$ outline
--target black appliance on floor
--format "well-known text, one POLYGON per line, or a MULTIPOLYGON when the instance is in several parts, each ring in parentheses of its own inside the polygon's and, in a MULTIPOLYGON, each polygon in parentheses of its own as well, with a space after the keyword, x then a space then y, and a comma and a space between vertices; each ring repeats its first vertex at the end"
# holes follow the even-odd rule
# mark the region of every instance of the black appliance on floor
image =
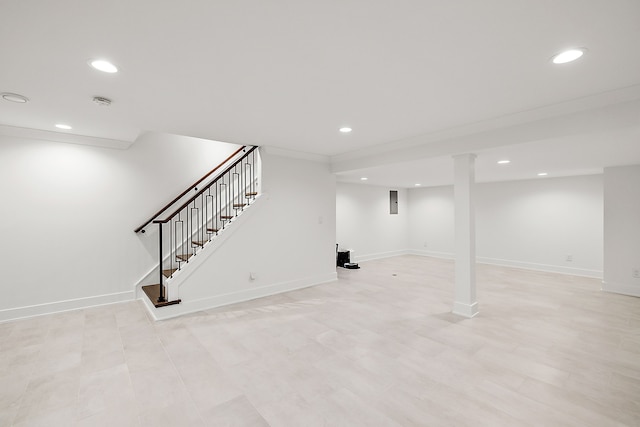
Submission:
POLYGON ((336 252, 337 266, 349 269, 356 269, 360 268, 357 263, 351 263, 350 260, 350 251, 339 251, 338 249, 338 245, 336 245, 336 252))

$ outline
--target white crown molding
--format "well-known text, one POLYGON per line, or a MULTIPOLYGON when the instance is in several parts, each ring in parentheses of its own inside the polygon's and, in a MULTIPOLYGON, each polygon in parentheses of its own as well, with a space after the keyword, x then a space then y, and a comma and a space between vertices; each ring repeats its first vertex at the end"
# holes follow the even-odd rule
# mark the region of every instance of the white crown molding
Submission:
POLYGON ((271 155, 290 158, 306 160, 327 164, 330 162, 330 157, 328 156, 317 154, 298 151, 290 150, 272 146, 260 146, 260 150, 266 154, 271 155))
POLYGON ((74 144, 124 150, 128 149, 133 143, 133 141, 127 141, 110 139, 87 136, 52 131, 18 127, 4 125, 0 125, 0 135, 22 138, 74 144))

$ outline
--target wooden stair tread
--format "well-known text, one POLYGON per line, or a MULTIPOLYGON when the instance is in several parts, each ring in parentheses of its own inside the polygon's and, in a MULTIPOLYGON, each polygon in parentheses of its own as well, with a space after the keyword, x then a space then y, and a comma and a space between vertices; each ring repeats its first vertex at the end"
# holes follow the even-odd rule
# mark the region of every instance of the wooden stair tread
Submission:
POLYGON ((192 244, 194 244, 198 246, 205 246, 203 245, 209 241, 207 240, 203 240, 205 241, 192 241, 192 244))
POLYGON ((216 233, 220 230, 216 228, 207 228, 207 232, 216 233))
POLYGON ((183 261, 186 261, 194 255, 190 253, 186 253, 188 254, 177 254, 176 257, 177 258, 183 261))
POLYGON ((247 197, 251 197, 256 196, 259 194, 256 192, 249 192, 245 194, 246 196, 247 197))
POLYGON ((233 207, 236 208, 241 208, 247 206, 247 204, 234 204, 233 207))
POLYGON ((163 270, 163 275, 167 278, 171 277, 178 269, 176 268, 171 269, 163 270))
POLYGON ((235 217, 233 216, 225 215, 221 215, 220 218, 223 219, 231 219, 235 217))
MULTIPOLYGON (((153 304, 157 308, 172 305, 178 304, 182 301, 180 299, 172 301, 167 301, 157 302, 160 295, 160 284, 150 285, 142 286, 142 289, 153 304)), ((166 298, 166 292, 165 295, 166 298)))

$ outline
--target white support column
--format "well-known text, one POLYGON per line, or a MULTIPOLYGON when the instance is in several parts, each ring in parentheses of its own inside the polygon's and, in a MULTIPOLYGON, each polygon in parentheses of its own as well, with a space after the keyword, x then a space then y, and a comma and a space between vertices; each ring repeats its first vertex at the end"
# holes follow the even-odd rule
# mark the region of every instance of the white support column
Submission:
POLYGON ((474 198, 475 176, 475 154, 454 155, 454 187, 455 209, 455 299, 453 309, 453 313, 464 317, 471 318, 478 314, 478 304, 476 300, 476 267, 475 240, 475 203, 474 198))

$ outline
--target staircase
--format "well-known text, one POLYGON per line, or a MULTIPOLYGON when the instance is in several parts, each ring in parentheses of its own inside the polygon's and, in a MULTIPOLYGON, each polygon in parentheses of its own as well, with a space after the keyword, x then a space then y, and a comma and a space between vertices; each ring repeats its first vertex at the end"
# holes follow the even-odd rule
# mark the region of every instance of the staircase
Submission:
POLYGON ((167 300, 166 286, 170 284, 172 278, 188 266, 189 262, 202 251, 221 233, 233 224, 235 218, 251 206, 258 196, 258 173, 257 168, 259 159, 256 152, 257 147, 248 147, 244 146, 176 198, 142 225, 134 231, 144 233, 147 227, 158 226, 158 283, 141 287, 143 291, 156 308, 172 305, 181 303, 181 299, 167 300), (187 196, 191 191, 196 191, 192 197, 187 196))

